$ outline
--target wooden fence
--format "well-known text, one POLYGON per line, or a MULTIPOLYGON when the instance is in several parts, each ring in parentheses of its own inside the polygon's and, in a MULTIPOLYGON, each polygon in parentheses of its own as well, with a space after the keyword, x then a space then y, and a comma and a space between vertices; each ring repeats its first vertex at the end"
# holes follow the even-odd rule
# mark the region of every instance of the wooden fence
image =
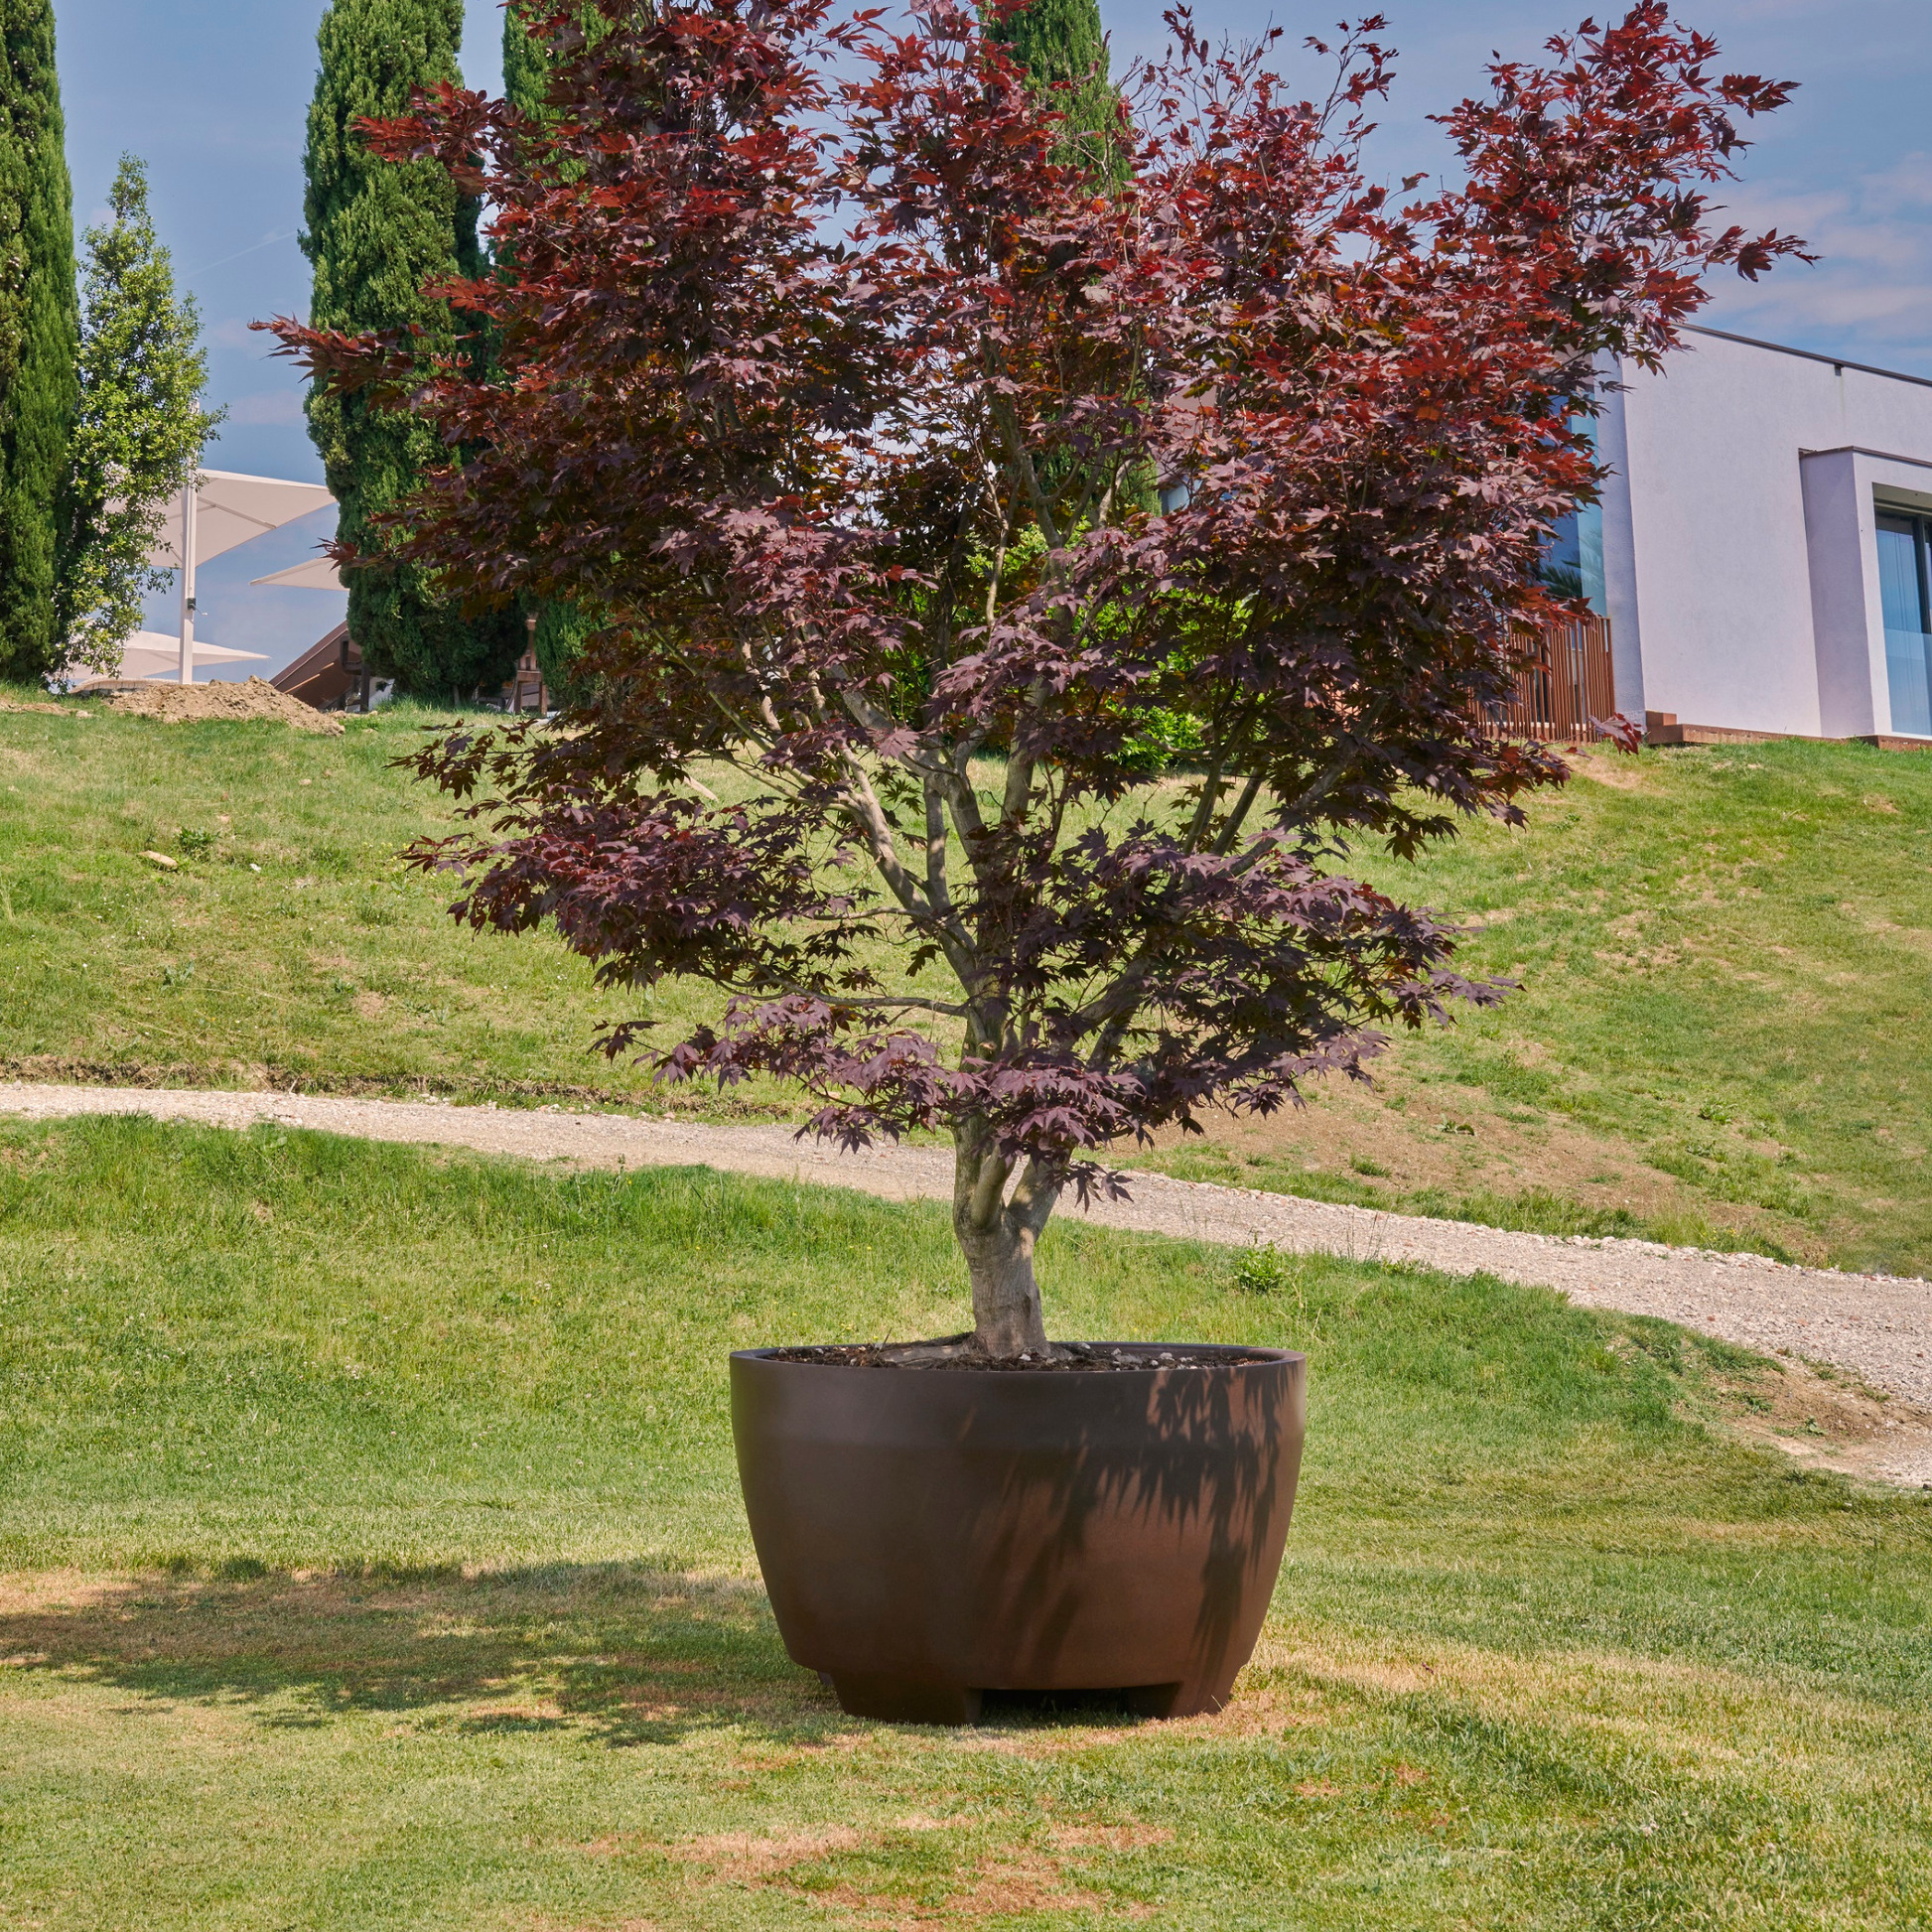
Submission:
POLYGON ((1512 697, 1490 711, 1491 722, 1506 736, 1543 742, 1588 739, 1592 736, 1590 718, 1609 721, 1615 710, 1609 622, 1605 618, 1595 617, 1516 633, 1515 642, 1521 655, 1512 697))

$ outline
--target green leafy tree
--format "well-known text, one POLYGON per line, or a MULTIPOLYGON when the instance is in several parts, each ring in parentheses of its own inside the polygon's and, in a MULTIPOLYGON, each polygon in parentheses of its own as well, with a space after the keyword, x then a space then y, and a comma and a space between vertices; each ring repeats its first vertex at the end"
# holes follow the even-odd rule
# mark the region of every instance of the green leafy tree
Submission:
POLYGON ((148 564, 165 511, 195 471, 220 417, 201 406, 207 361, 200 344, 200 317, 193 296, 176 296, 169 250, 159 244, 149 211, 146 171, 139 158, 123 154, 110 195, 111 220, 86 230, 77 402, 61 522, 57 606, 65 666, 116 670, 125 639, 140 626, 143 595, 165 584, 167 573, 148 564))
POLYGON ((70 186, 66 161, 51 0, 0 0, 0 675, 32 681, 56 669, 62 652, 56 606, 58 509, 75 403, 78 324, 75 288, 70 186))
POLYGON ((1036 88, 1060 90, 1053 104, 1064 116, 1060 159, 1080 159, 1095 173, 1117 181, 1122 175, 1118 139, 1119 97, 1109 78, 1109 55, 1097 0, 1036 0, 993 26, 992 37, 1007 44, 1036 88))
MULTIPOLYGON (((304 249, 313 269, 312 324, 340 330, 412 329, 423 356, 454 352, 466 331, 448 303, 422 293, 442 279, 482 273, 477 203, 460 195, 447 173, 427 162, 403 167, 379 164, 368 154, 357 122, 407 113, 414 90, 458 79, 462 0, 335 0, 319 29, 320 69, 308 123, 304 249)), ((380 563, 348 572, 348 624, 371 670, 414 692, 447 693, 495 688, 507 675, 522 645, 521 621, 511 612, 471 616, 439 597, 414 566, 380 563)), ((383 546, 369 519, 410 492, 423 472, 445 456, 425 425, 356 396, 340 398, 315 389, 307 402, 309 427, 340 509, 339 537, 373 558, 383 546)))

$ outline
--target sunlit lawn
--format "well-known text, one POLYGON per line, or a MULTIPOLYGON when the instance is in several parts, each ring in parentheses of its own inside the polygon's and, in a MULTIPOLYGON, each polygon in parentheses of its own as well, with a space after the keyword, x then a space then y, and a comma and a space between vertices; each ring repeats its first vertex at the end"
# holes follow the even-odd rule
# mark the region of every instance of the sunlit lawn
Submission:
POLYGON ((1149 1924, 1178 1927, 1902 1927, 1932 1919, 1932 1494, 1866 1491, 1737 1446, 1711 1391, 1731 1353, 1658 1324, 1590 1316, 1538 1292, 1343 1262, 1302 1264, 1267 1298, 1238 1291, 1229 1252, 1067 1227, 1049 1231, 1042 1267, 1056 1331, 1293 1343, 1311 1353, 1310 1449, 1288 1559, 1259 1657, 1218 1719, 1132 1726, 1105 1713, 1025 1711, 971 1733, 899 1730, 846 1719, 779 1647, 756 1577, 730 1462, 724 1360, 733 1345, 956 1327, 962 1284, 939 1210, 687 1172, 584 1175, 263 1129, 244 1137, 110 1119, 0 1132, 0 1923, 39 1928, 621 1928, 1149 1924))

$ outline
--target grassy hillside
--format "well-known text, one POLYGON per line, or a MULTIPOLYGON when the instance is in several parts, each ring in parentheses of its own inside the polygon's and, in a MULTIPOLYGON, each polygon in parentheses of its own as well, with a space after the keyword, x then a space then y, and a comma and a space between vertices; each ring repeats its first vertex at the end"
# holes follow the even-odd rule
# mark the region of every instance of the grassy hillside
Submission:
POLYGON ((1264 1928, 1912 1926, 1932 1918, 1932 1494, 1865 1491, 1732 1441, 1722 1389, 1779 1381, 1778 1371, 1659 1324, 1593 1316, 1537 1292, 1342 1262, 1299 1264, 1273 1296, 1241 1294, 1228 1252, 1074 1228, 1050 1229, 1041 1262, 1057 1331, 1240 1339, 1309 1349, 1311 1433, 1288 1559, 1260 1655, 1219 1719, 1133 1727, 1104 1713, 1014 1712, 1005 1727, 955 1735, 847 1721, 782 1653, 758 1587, 731 1469, 723 1375, 730 1346, 947 1326, 963 1292, 940 1210, 694 1173, 575 1175, 262 1129, 241 1137, 113 1120, 0 1130, 0 1717, 8 1789, 0 1826, 0 1923, 96 1932, 284 1928, 713 1928, 957 1924, 1264 1928))
POLYGON ((1932 1258, 1932 755, 1882 753, 1856 746, 1793 744, 1579 758, 1573 783, 1532 803, 1526 832, 1483 826, 1416 868, 1370 864, 1377 882, 1440 906, 1474 929, 1461 961, 1468 969, 1520 983, 1500 1010, 1405 1040, 1383 1065, 1376 1093, 1332 1092, 1283 1129, 1233 1127, 1208 1152, 1178 1153, 1161 1163, 1177 1173, 1557 1229, 1710 1240, 1731 1232, 1774 1252, 1919 1274, 1932 1258))
MULTIPOLYGON (((1371 1093, 1333 1090, 1286 1121, 1218 1123, 1206 1146, 1163 1147, 1154 1162, 1179 1173, 1561 1231, 1646 1233, 1922 1273, 1932 1262, 1932 1192, 1923 1175, 1932 1132, 1932 758, 1837 746, 1786 745, 1583 759, 1574 784, 1536 802, 1524 833, 1483 825, 1416 868, 1360 855, 1380 881, 1472 925, 1469 964, 1522 982, 1501 1012, 1397 1044, 1371 1093)), ((784 1093, 665 1097, 586 1051, 597 1023, 624 1012, 549 939, 499 941, 456 931, 441 913, 451 889, 401 872, 394 853, 447 819, 387 765, 434 715, 397 709, 321 740, 258 724, 165 726, 65 707, 61 715, 0 712, 0 1069, 17 1076, 286 1085, 509 1099, 605 1096, 663 1108, 788 1113, 784 1093), (139 856, 151 848, 179 861, 170 873, 139 856)), ((672 1024, 707 1005, 693 989, 667 989, 659 1009, 672 1024)))
POLYGON ((260 722, 165 725, 69 703, 60 714, 0 714, 0 1052, 15 1075, 452 1093, 466 1097, 636 1094, 646 1083, 590 1051, 597 1023, 630 1009, 594 994, 586 971, 551 940, 512 942, 471 935, 444 916, 454 889, 404 870, 396 855, 417 836, 454 829, 440 801, 387 767, 447 715, 398 706, 327 739, 260 722), (148 850, 177 861, 172 872, 141 857, 148 850))

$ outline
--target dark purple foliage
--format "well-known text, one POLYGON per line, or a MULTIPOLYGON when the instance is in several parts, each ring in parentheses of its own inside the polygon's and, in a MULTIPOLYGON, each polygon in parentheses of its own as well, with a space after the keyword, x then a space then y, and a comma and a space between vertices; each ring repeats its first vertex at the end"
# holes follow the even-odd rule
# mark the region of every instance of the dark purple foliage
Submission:
MULTIPOLYGON (((415 760, 482 828, 418 856, 466 873, 459 917, 509 931, 552 920, 613 985, 696 975, 731 996, 725 1023, 651 1049, 667 1080, 781 1074, 818 1097, 814 1128, 852 1145, 918 1126, 951 1128, 982 1342, 999 1352, 1038 1333, 1030 1247, 1064 1185, 1115 1184, 1095 1157, 1220 1105, 1271 1111, 1316 1072, 1357 1073, 1386 1029, 1499 996, 1452 971, 1453 934, 1340 871, 1362 838, 1407 854, 1564 774, 1553 755, 1503 741, 1482 721, 1511 683, 1510 632, 1559 612, 1538 581, 1548 529, 1596 485, 1585 435, 1606 352, 1653 364, 1703 299, 1697 279, 1714 262, 1754 274, 1796 243, 1716 229, 1706 195, 1740 144, 1733 118, 1777 106, 1786 87, 1710 71, 1716 50, 1651 5, 1552 46, 1549 68, 1497 67, 1487 94, 1446 117, 1467 184, 1400 208, 1362 175, 1356 151, 1390 70, 1374 18, 1330 51, 1321 100, 1290 94, 1262 48, 1216 50, 1177 12, 1170 58, 1136 77, 1104 179, 1055 160, 1057 117, 966 8, 925 0, 901 33, 819 0, 637 9, 604 0, 613 28, 591 48, 565 10, 547 24, 558 75, 545 121, 450 87, 369 138, 392 159, 434 158, 490 201, 512 274, 443 290, 490 332, 493 365, 277 324, 315 370, 435 423, 453 456, 396 525, 397 551, 474 600, 572 600, 596 616, 587 700, 559 731, 461 732, 415 760), (1181 777, 1150 769, 1148 732, 1183 720, 1200 754, 1181 777), (748 802, 719 803, 691 780, 697 759, 734 766, 748 802), (887 985, 869 964, 885 941, 909 975, 887 985)), ((642 1019, 612 1033, 613 1053, 646 1045, 642 1019)))

